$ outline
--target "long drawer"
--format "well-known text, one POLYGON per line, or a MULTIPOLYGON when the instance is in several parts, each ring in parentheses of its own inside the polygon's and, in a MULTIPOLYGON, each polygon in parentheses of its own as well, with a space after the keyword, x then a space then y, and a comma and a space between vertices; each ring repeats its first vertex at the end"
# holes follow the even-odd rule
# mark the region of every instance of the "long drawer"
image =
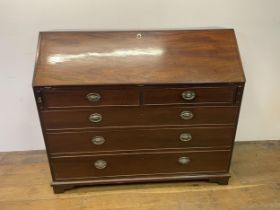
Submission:
POLYGON ((43 126, 46 129, 81 128, 86 127, 114 126, 153 125, 197 125, 201 124, 205 125, 218 124, 234 124, 238 110, 238 107, 231 106, 221 107, 160 107, 121 107, 99 108, 95 108, 84 110, 46 110, 41 112, 41 116, 44 122, 43 126))
POLYGON ((116 155, 112 154, 81 156, 73 156, 55 157, 51 158, 51 163, 54 170, 54 175, 56 180, 71 179, 82 179, 99 178, 111 176, 139 175, 150 174, 158 174, 190 173, 226 172, 230 161, 230 151, 210 151, 204 152, 200 151, 195 152, 177 151, 176 152, 152 153, 120 153, 116 155))
POLYGON ((53 154, 93 152, 112 151, 146 150, 151 149, 181 148, 200 147, 205 147, 232 146, 235 130, 233 126, 226 126, 224 127, 194 127, 174 128, 140 129, 116 129, 76 132, 55 132, 46 134, 46 142, 50 153, 53 154))

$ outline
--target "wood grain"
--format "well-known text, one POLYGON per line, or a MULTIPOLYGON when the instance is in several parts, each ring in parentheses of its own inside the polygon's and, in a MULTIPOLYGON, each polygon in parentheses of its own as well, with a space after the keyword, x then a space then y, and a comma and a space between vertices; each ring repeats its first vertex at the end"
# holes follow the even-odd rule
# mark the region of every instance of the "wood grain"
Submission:
POLYGON ((201 104, 233 104, 235 99, 236 87, 233 86, 229 87, 225 86, 215 87, 202 87, 196 86, 198 87, 173 88, 172 87, 160 88, 150 88, 144 89, 143 94, 143 104, 151 105, 168 104, 168 105, 175 104, 196 104, 200 105, 201 104), (183 99, 182 94, 186 91, 191 91, 195 93, 195 98, 191 100, 187 100, 183 99))
POLYGON ((95 108, 79 110, 68 110, 42 111, 41 114, 44 124, 46 130, 53 129, 81 128, 88 127, 115 126, 146 126, 157 125, 155 126, 164 125, 193 125, 234 124, 238 112, 238 107, 233 106, 217 107, 192 107, 182 106, 180 107, 121 107, 99 108, 95 108), (95 113, 102 115, 102 121, 95 123, 89 121, 89 116, 95 113), (187 120, 181 119, 180 114, 184 111, 191 111, 194 116, 192 119, 187 120))
POLYGON ((178 150, 180 151, 159 152, 147 153, 149 152, 135 153, 101 154, 97 155, 66 156, 55 157, 51 158, 51 162, 55 175, 55 180, 74 179, 76 178, 81 179, 88 179, 93 178, 102 179, 109 176, 114 177, 123 176, 125 175, 131 178, 143 175, 153 175, 164 174, 168 174, 176 176, 177 173, 189 172, 191 174, 216 172, 217 173, 225 173, 229 163, 230 154, 230 150, 220 151, 188 152, 178 150), (103 169, 99 169, 95 168, 94 163, 99 160, 107 161, 107 167, 103 169), (190 159, 189 163, 185 165, 180 164, 177 160, 181 157, 186 157, 190 159))
POLYGON ((223 127, 194 127, 172 128, 153 128, 149 129, 145 128, 141 129, 118 129, 72 132, 51 132, 46 134, 46 142, 48 146, 49 152, 52 155, 57 155, 81 153, 104 152, 130 151, 137 150, 157 150, 171 148, 175 148, 194 149, 200 147, 200 148, 223 147, 231 147, 234 136, 234 126, 225 126, 223 127), (91 140, 97 136, 102 136, 105 140, 104 144, 98 145, 94 144, 91 140), (192 138, 190 141, 181 141, 179 136, 183 133, 189 133, 192 138))
POLYGON ((38 109, 54 182, 52 183, 55 192, 62 192, 73 187, 88 184, 128 183, 135 182, 204 179, 222 184, 228 184, 230 162, 240 105, 245 79, 233 29, 223 29, 221 30, 205 30, 105 32, 40 32, 40 37, 33 84, 38 109), (69 143, 65 137, 51 142, 54 133, 62 135, 66 133, 77 132, 108 132, 127 129, 126 133, 117 133, 118 141, 122 136, 126 140, 117 147, 117 143, 111 145, 108 150, 103 152, 92 150, 87 151, 83 148, 90 142, 85 142, 84 137, 75 135, 81 142, 73 141, 73 137, 68 135, 69 143), (191 144, 187 146, 167 143, 170 137, 176 135, 171 132, 163 134, 155 133, 149 133, 149 129, 159 129, 156 132, 169 128, 175 129, 194 128, 200 126, 209 128, 200 130, 200 136, 194 132, 198 144, 191 144), (104 174, 99 174, 94 170, 92 165, 96 158, 106 157, 111 166, 103 170, 104 174), (180 168, 175 163, 178 155, 191 155, 192 162, 185 168, 180 168), (196 97, 191 100, 182 99, 182 91, 194 91, 196 97), (89 93, 98 93, 100 100, 96 102, 89 102, 86 97, 89 93), (207 129, 223 127, 219 134, 212 132, 212 137, 208 139, 207 129), (134 145, 128 141, 134 134, 140 143, 134 145), (153 136, 158 138, 152 139, 143 136, 139 129, 153 136), (67 148, 55 154, 58 150, 53 147, 59 141, 58 146, 67 148), (190 113, 194 116, 186 120, 181 114, 190 113), (104 176, 126 176, 126 177, 110 179, 104 176), (64 181, 60 179, 76 179, 80 181, 64 181), (100 119, 94 122, 92 115, 100 119), (73 150, 71 154, 62 153, 73 150), (95 177, 95 181, 86 179, 95 177), (212 138, 212 143, 205 143, 212 138), (230 131, 224 127, 231 127, 230 131))
POLYGON ((123 89, 117 88, 103 88, 91 87, 85 88, 87 87, 81 88, 45 88, 42 92, 42 97, 44 104, 45 108, 66 108, 89 107, 112 106, 126 106, 124 105, 136 106, 140 104, 140 91, 135 88, 121 88, 123 89), (96 93, 100 95, 100 100, 95 102, 89 101, 86 96, 91 93, 96 93))
POLYGON ((192 209, 197 210, 201 209, 234 210, 239 209, 243 210, 248 209, 261 210, 265 209, 276 210, 280 209, 280 192, 279 188, 280 166, 279 155, 280 145, 280 141, 259 141, 257 142, 243 142, 236 143, 233 158, 231 171, 232 175, 229 185, 223 186, 211 183, 198 181, 192 182, 121 185, 90 187, 79 188, 67 191, 63 194, 53 194, 52 188, 48 184, 51 180, 50 173, 39 168, 33 167, 35 163, 38 164, 38 158, 44 167, 48 169, 48 165, 45 152, 36 152, 32 151, 28 152, 19 152, 5 153, 0 160, 0 177, 1 181, 0 196, 0 210, 36 210, 40 209, 51 210, 57 209, 82 210, 107 210, 111 209, 132 210, 145 210, 150 209, 173 210, 192 209), (26 171, 19 170, 24 166, 26 171), (9 173, 13 170, 13 174, 9 173))
POLYGON ((76 85, 87 85, 138 84, 177 84, 200 83, 222 83, 245 82, 234 32, 232 29, 220 29, 218 30, 192 30, 170 31, 141 31, 119 32, 41 32, 39 45, 38 58, 34 77, 33 86, 39 86, 76 85), (142 34, 141 39, 137 39, 138 32, 142 34))

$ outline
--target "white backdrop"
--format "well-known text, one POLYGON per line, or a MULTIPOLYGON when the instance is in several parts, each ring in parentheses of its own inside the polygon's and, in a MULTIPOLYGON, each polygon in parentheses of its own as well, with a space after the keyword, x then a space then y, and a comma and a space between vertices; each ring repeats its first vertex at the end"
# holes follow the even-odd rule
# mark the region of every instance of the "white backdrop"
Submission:
POLYGON ((252 140, 280 139, 280 0, 213 0, 209 1, 195 0, 119 0, 82 0, 78 1, 70 0, 59 0, 55 1, 45 0, 0 0, 0 107, 0 151, 44 149, 44 146, 31 87, 38 32, 40 31, 61 29, 66 30, 98 30, 161 29, 177 29, 222 27, 235 29, 247 80, 237 136, 237 141, 252 140))

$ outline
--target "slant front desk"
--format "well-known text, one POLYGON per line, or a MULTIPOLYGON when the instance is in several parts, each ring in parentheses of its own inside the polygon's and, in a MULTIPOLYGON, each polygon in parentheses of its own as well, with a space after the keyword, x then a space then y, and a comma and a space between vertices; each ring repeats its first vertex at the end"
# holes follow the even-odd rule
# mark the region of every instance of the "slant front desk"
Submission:
POLYGON ((40 32, 37 57, 33 83, 33 87, 39 114, 53 180, 52 185, 56 194, 77 186, 108 184, 194 180, 206 180, 223 184, 228 183, 231 158, 245 79, 243 72, 234 31, 230 29, 214 30, 148 31, 104 32, 40 32))

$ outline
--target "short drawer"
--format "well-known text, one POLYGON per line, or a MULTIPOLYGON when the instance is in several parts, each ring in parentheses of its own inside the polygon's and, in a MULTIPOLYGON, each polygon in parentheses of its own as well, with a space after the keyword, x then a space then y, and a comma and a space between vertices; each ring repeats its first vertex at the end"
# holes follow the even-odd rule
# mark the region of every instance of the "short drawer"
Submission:
POLYGON ((46 142, 48 146, 48 149, 51 154, 58 154, 91 152, 114 151, 144 150, 155 149, 180 148, 206 147, 231 146, 234 138, 234 127, 229 126, 227 127, 195 127, 175 128, 141 129, 124 129, 80 132, 69 132, 47 133, 46 138, 46 142))
POLYGON ((143 90, 143 103, 148 105, 165 104, 202 104, 206 103, 227 104, 232 104, 235 99, 236 87, 232 86, 226 86, 224 87, 198 87, 176 88, 151 88, 143 90))
POLYGON ((159 125, 194 125, 205 124, 209 125, 216 124, 234 124, 238 110, 238 107, 223 106, 225 107, 140 107, 122 107, 100 108, 94 108, 87 110, 46 110, 41 112, 41 116, 43 121, 43 125, 45 129, 53 129, 76 128, 92 127, 115 126, 133 126, 140 125, 138 126, 159 125))
POLYGON ((178 151, 176 152, 152 153, 131 153, 109 154, 99 155, 77 156, 73 156, 55 157, 51 158, 51 162, 54 174, 56 180, 69 179, 83 179, 98 178, 112 176, 142 175, 147 174, 197 173, 218 172, 226 172, 230 161, 230 151, 214 151, 194 152, 178 151))
POLYGON ((139 105, 139 90, 135 89, 109 89, 93 88, 89 88, 83 87, 85 88, 53 88, 42 91, 43 103, 46 108, 60 108, 83 107, 106 106, 111 106, 134 105, 139 105))

